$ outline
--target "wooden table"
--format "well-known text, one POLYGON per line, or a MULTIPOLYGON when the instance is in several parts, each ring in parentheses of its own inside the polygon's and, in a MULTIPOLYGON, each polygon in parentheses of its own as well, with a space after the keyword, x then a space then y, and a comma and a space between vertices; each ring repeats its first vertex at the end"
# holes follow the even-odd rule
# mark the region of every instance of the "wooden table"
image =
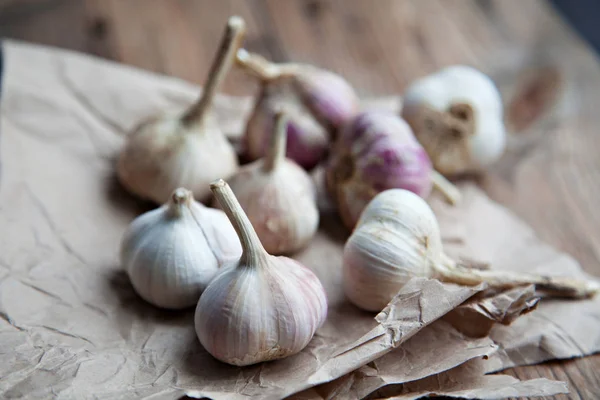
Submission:
MULTIPOLYGON (((508 153, 481 183, 491 197, 509 207, 534 227, 544 240, 576 257, 590 273, 600 276, 600 214, 594 208, 600 204, 600 140, 600 65, 593 52, 546 2, 533 0, 478 1, 474 0, 377 0, 297 1, 265 0, 238 1, 232 0, 195 1, 97 0, 76 1, 60 0, 1 0, 0 5, 0 35, 87 52, 143 68, 175 76, 202 84, 227 17, 235 13, 244 17, 248 25, 247 48, 263 54, 276 61, 290 60, 313 63, 334 70, 348 78, 362 95, 400 94, 408 83, 443 66, 455 63, 468 63, 491 75, 499 84, 507 103, 507 123, 513 129, 508 153)), ((581 359, 512 369, 507 372, 523 379, 543 377, 568 381, 572 394, 557 399, 600 399, 600 355, 581 359)), ((255 87, 235 73, 227 82, 225 90, 233 94, 249 94, 255 87)))

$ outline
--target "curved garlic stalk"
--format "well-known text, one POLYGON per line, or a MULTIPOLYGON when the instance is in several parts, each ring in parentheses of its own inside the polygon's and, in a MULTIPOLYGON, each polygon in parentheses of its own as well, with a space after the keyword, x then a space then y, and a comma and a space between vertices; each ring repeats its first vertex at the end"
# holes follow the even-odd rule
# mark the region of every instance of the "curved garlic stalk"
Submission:
POLYGON ((380 311, 410 279, 416 276, 434 278, 447 282, 465 285, 475 285, 486 282, 490 287, 507 288, 531 284, 536 285, 536 289, 555 296, 578 298, 588 297, 597 293, 599 289, 598 283, 577 280, 569 278, 538 275, 495 270, 485 270, 470 268, 457 264, 444 254, 438 223, 432 210, 423 199, 410 191, 399 189, 391 189, 381 193, 374 198, 365 209, 355 229, 345 245, 343 259, 343 280, 345 293, 352 302, 361 308, 371 311, 380 311))
POLYGON ((271 256, 266 252, 250 222, 229 186, 222 179, 211 184, 211 189, 233 225, 241 241, 243 250, 241 258, 228 266, 212 281, 199 300, 195 316, 195 328, 200 342, 211 355, 224 362, 241 366, 286 357, 300 352, 310 341, 316 331, 325 321, 327 310, 326 296, 320 281, 312 271, 291 258, 271 256))
POLYGON ((486 283, 491 287, 508 289, 518 286, 533 284, 540 291, 555 297, 580 298, 586 298, 594 295, 600 291, 600 286, 597 282, 591 281, 585 281, 573 278, 507 271, 489 270, 483 270, 462 265, 447 257, 446 256, 443 262, 434 266, 436 278, 442 281, 470 286, 486 283))
POLYGON ((288 63, 284 64, 275 64, 256 54, 251 54, 241 48, 237 54, 237 63, 261 80, 261 90, 257 98, 254 109, 246 127, 245 144, 246 155, 252 160, 258 159, 266 154, 270 133, 273 129, 276 112, 282 110, 289 116, 287 156, 306 169, 310 169, 317 165, 325 156, 329 140, 343 124, 358 112, 359 100, 351 86, 341 77, 331 72, 308 65, 288 63))
POLYGON ((208 208, 194 200, 191 192, 183 188, 178 188, 173 192, 169 201, 164 206, 141 215, 132 222, 123 238, 121 246, 121 262, 128 275, 135 290, 141 297, 150 303, 159 307, 174 309, 185 308, 196 304, 202 292, 213 278, 222 264, 241 256, 241 246, 233 228, 222 211, 208 208))
POLYGON ((218 125, 211 111, 211 106, 215 95, 230 69, 245 32, 245 22, 239 17, 234 16, 229 19, 219 50, 210 70, 201 98, 181 115, 174 115, 157 117, 143 123, 129 135, 117 162, 117 173, 120 181, 131 192, 141 197, 163 204, 176 187, 188 187, 198 200, 205 201, 210 198, 209 183, 217 178, 229 176, 238 169, 237 155, 218 125))

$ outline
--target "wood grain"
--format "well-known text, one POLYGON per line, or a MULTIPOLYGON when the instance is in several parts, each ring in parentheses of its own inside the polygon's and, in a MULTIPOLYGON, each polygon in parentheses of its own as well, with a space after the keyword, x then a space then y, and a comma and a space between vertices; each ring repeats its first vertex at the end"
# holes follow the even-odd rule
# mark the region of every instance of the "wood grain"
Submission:
MULTIPOLYGON (((258 0, 243 1, 141 0, 0 0, 0 35, 85 52, 201 84, 206 75, 226 18, 235 13, 245 17, 248 27, 246 47, 277 61, 290 60, 313 63, 345 75, 362 95, 398 94, 414 79, 453 63, 468 63, 493 76, 500 87, 507 102, 507 123, 514 129, 506 156, 481 182, 491 197, 507 206, 534 227, 544 240, 576 257, 590 273, 600 276, 600 214, 596 215, 595 208, 600 202, 600 135, 596 132, 600 123, 600 114, 597 110, 600 93, 600 66, 596 56, 545 1, 437 0, 403 1, 389 0, 367 1, 360 0, 302 1, 258 0)), ((581 359, 512 369, 508 372, 520 378, 545 377, 569 381, 572 394, 555 399, 592 399, 600 397, 600 355, 581 359)), ((235 72, 225 85, 225 92, 246 95, 256 89, 254 85, 235 72)))

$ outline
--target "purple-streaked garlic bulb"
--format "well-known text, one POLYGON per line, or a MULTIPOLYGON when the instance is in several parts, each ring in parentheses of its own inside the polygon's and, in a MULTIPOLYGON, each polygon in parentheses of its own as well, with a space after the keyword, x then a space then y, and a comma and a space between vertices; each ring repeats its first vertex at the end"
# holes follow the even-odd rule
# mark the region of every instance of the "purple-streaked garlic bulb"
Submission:
POLYGON ((359 99, 354 90, 345 79, 334 73, 309 65, 288 63, 284 64, 272 63, 260 56, 240 49, 237 54, 237 63, 261 80, 261 88, 252 113, 248 121, 244 141, 244 151, 247 158, 254 161, 266 155, 275 123, 275 117, 278 111, 282 111, 289 115, 287 156, 306 169, 312 169, 325 157, 330 139, 334 137, 338 129, 355 116, 359 109, 359 99))
POLYGON ((360 114, 345 127, 340 133, 327 166, 326 181, 328 192, 336 204, 340 215, 346 226, 350 229, 354 227, 366 205, 379 193, 388 189, 399 188, 408 190, 424 198, 429 195, 433 184, 441 191, 451 203, 456 203, 461 196, 456 188, 433 170, 431 162, 426 152, 413 135, 411 128, 404 120, 392 113, 381 111, 368 111, 360 114))

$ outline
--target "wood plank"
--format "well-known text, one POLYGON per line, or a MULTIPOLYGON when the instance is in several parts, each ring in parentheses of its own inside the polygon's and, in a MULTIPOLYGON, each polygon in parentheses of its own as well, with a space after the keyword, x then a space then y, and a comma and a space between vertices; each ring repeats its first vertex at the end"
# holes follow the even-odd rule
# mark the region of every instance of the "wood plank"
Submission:
MULTIPOLYGON (((249 1, 169 0, 135 0, 122 1, 112 0, 5 0, 0 2, 0 35, 82 51, 201 84, 204 80, 225 21, 230 14, 241 14, 248 23, 247 47, 277 61, 293 61, 313 63, 340 73, 353 82, 362 95, 399 94, 410 82, 443 66, 455 63, 471 64, 491 75, 500 86, 509 108, 516 100, 520 114, 507 121, 523 128, 511 134, 508 155, 480 182, 492 198, 506 205, 532 226, 544 240, 576 257, 591 274, 600 275, 600 215, 594 212, 600 198, 600 136, 596 132, 600 117, 596 109, 600 90, 600 67, 597 57, 543 0, 517 1, 481 0, 422 0, 415 2, 388 0, 313 0, 299 1, 253 0, 249 1), (524 110, 540 117, 530 120, 524 110)), ((581 359, 512 369, 508 372, 523 379, 546 377, 568 381, 573 393, 556 399, 591 399, 600 394, 600 355, 581 359)), ((231 94, 250 94, 256 87, 236 71, 227 82, 224 89, 231 94)))

